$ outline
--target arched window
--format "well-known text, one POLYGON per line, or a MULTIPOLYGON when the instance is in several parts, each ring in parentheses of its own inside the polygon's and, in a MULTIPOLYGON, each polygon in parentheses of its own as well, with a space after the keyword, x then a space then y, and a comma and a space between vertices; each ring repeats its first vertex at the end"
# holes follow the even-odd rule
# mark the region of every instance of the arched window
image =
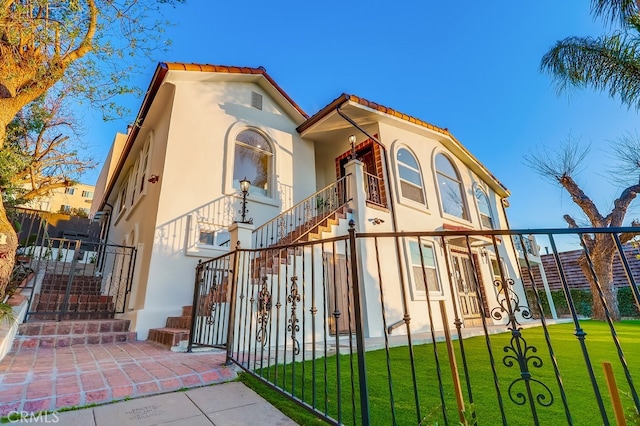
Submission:
POLYGON ((438 185, 443 212, 466 220, 470 220, 468 214, 464 197, 464 191, 462 182, 457 171, 452 163, 447 157, 442 154, 437 154, 435 158, 435 162, 438 185))
POLYGON ((475 187, 475 195, 477 203, 480 216, 480 220, 483 228, 492 229, 494 228, 494 225, 491 210, 489 199, 487 195, 480 187, 475 187))
POLYGON ((426 205, 423 186, 422 178, 417 160, 409 150, 404 148, 400 148, 396 155, 401 194, 405 198, 421 204, 426 205))
POLYGON ((266 196, 271 196, 271 182, 273 151, 270 145, 267 141, 264 136, 253 130, 244 130, 237 135, 235 143, 234 169, 233 172, 233 187, 240 190, 240 180, 247 178, 251 183, 249 192, 266 196))

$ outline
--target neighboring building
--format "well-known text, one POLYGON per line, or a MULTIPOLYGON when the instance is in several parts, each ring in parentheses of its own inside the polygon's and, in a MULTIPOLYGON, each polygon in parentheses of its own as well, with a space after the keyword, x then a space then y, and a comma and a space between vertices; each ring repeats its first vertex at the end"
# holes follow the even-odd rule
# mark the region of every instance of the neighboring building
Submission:
MULTIPOLYGON (((150 328, 163 327, 166 317, 177 314, 181 306, 192 304, 194 271, 197 261, 229 253, 229 228, 238 216, 240 179, 251 180, 249 214, 256 226, 262 225, 313 194, 319 203, 325 200, 315 193, 348 175, 364 181, 353 190, 363 192, 360 204, 349 201, 348 217, 353 219, 359 232, 508 229, 505 206, 509 191, 447 130, 352 95, 342 95, 309 118, 263 69, 169 63, 160 63, 155 72, 133 128, 125 135, 117 135, 98 181, 92 212, 111 211, 108 234, 109 241, 138 248, 135 276, 125 317, 132 320, 132 328, 144 340, 150 328), (360 162, 351 161, 350 135, 356 135, 353 150, 360 162), (355 120, 370 137, 366 137, 341 114, 355 120)), ((448 276, 448 263, 437 239, 406 239, 401 243, 402 261, 383 264, 384 272, 406 267, 410 289, 409 302, 412 312, 424 312, 413 316, 411 326, 419 331, 427 330, 428 322, 424 309, 428 291, 432 303, 443 301, 448 311, 460 305, 466 327, 480 325, 478 294, 469 290, 473 263, 482 282, 481 292, 495 294, 493 283, 501 269, 516 280, 515 291, 525 300, 517 259, 510 239, 503 240, 496 254, 490 237, 471 237, 472 263, 464 238, 450 240, 448 244, 452 273, 456 278, 460 294, 453 295, 442 279, 448 276), (427 274, 414 272, 426 264, 427 274)), ((374 277, 373 248, 368 242, 360 247, 364 271, 374 277)), ((380 318, 372 314, 365 318, 367 334, 373 338, 382 334, 380 318)), ((389 288, 384 295, 388 309, 400 311, 401 297, 397 290, 389 288)), ((365 276, 364 297, 369 307, 378 301, 365 276)), ((345 233, 347 220, 341 219, 326 235, 345 233)), ((487 312, 496 307, 496 297, 484 298, 487 312)), ((436 329, 442 329, 441 319, 437 319, 436 329)), ((256 245, 263 244, 257 235, 256 245)))
POLYGON ((55 213, 69 213, 80 210, 88 215, 94 198, 95 186, 81 183, 79 183, 69 187, 53 189, 49 195, 40 197, 20 206, 31 209, 55 213))

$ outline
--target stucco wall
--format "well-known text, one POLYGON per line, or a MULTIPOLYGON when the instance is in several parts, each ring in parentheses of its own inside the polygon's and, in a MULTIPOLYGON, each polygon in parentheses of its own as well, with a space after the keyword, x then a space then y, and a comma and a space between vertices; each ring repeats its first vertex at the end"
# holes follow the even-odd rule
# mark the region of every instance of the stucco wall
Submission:
MULTIPOLYGON (((181 306, 192 304, 194 271, 197 261, 224 253, 224 249, 219 251, 198 248, 196 230, 198 219, 226 227, 239 218, 240 198, 232 184, 235 135, 248 128, 257 130, 267 138, 273 149, 273 198, 267 198, 252 194, 248 197, 248 214, 257 226, 269 220, 298 201, 315 192, 314 152, 312 143, 302 140, 295 130, 296 124, 273 103, 258 85, 246 83, 220 82, 192 82, 176 81, 169 126, 166 131, 154 128, 156 142, 166 138, 166 155, 153 157, 153 163, 165 161, 160 177, 159 192, 155 220, 149 220, 153 216, 146 206, 130 218, 140 227, 143 219, 146 224, 155 223, 152 236, 139 234, 146 241, 153 241, 153 247, 144 246, 143 263, 149 263, 148 274, 144 267, 140 269, 139 284, 136 292, 137 328, 140 338, 146 338, 147 328, 162 327, 167 316, 178 314, 181 306), (263 110, 253 109, 249 103, 252 91, 263 95, 263 110)), ((163 116, 160 122, 167 124, 169 116, 163 116)), ((145 199, 145 204, 153 205, 154 201, 145 199)))

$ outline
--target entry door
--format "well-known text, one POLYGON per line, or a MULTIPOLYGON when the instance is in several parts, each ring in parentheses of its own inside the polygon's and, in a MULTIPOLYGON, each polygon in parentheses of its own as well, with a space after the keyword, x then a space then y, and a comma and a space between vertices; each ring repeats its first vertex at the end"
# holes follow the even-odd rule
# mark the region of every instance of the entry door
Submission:
POLYGON ((479 304, 479 300, 474 280, 473 271, 473 267, 470 258, 464 254, 453 253, 452 256, 454 282, 456 286, 460 303, 461 312, 467 326, 475 326, 477 321, 481 319, 481 314, 479 304))
POLYGON ((331 335, 355 333, 355 325, 353 319, 354 314, 353 301, 353 294, 350 290, 349 283, 350 268, 345 255, 341 255, 330 253, 325 253, 323 263, 324 269, 325 283, 327 295, 327 314, 331 335), (337 310, 341 314, 336 318, 334 314, 337 310))

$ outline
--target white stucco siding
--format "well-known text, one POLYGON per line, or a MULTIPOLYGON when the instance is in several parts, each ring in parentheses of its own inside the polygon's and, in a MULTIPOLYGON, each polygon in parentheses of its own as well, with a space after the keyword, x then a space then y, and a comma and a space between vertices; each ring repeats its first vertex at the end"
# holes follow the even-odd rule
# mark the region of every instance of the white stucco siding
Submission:
POLYGON ((266 137, 273 150, 271 199, 251 193, 248 198, 248 217, 253 218, 256 225, 266 222, 299 200, 315 192, 314 152, 312 143, 301 139, 295 130, 296 124, 274 105, 259 86, 249 83, 176 81, 171 115, 167 117, 166 154, 161 157, 164 164, 160 178, 157 210, 147 223, 152 226, 153 235, 145 237, 145 241, 153 241, 153 248, 147 251, 148 275, 140 277, 148 283, 142 295, 145 303, 136 303, 138 325, 136 330, 145 337, 148 328, 162 327, 167 316, 178 314, 180 306, 192 304, 194 270, 198 260, 223 254, 225 250, 198 250, 197 225, 204 222, 213 226, 227 226, 239 218, 240 198, 238 189, 233 187, 233 173, 235 137, 241 130, 254 129, 266 137), (263 110, 250 106, 251 92, 263 94, 263 110))
POLYGON ((207 204, 215 203, 214 214, 219 221, 230 223, 236 218, 240 203, 239 191, 232 185, 235 136, 243 130, 254 129, 266 137, 273 148, 271 197, 263 197, 251 193, 248 198, 249 215, 258 226, 301 199, 315 192, 314 153, 311 143, 300 138, 295 130, 295 123, 286 115, 277 109, 257 85, 246 83, 218 82, 179 82, 177 86, 165 173, 165 182, 158 219, 158 223, 167 223, 188 212, 207 204), (263 111, 250 106, 251 92, 263 94, 263 111))

